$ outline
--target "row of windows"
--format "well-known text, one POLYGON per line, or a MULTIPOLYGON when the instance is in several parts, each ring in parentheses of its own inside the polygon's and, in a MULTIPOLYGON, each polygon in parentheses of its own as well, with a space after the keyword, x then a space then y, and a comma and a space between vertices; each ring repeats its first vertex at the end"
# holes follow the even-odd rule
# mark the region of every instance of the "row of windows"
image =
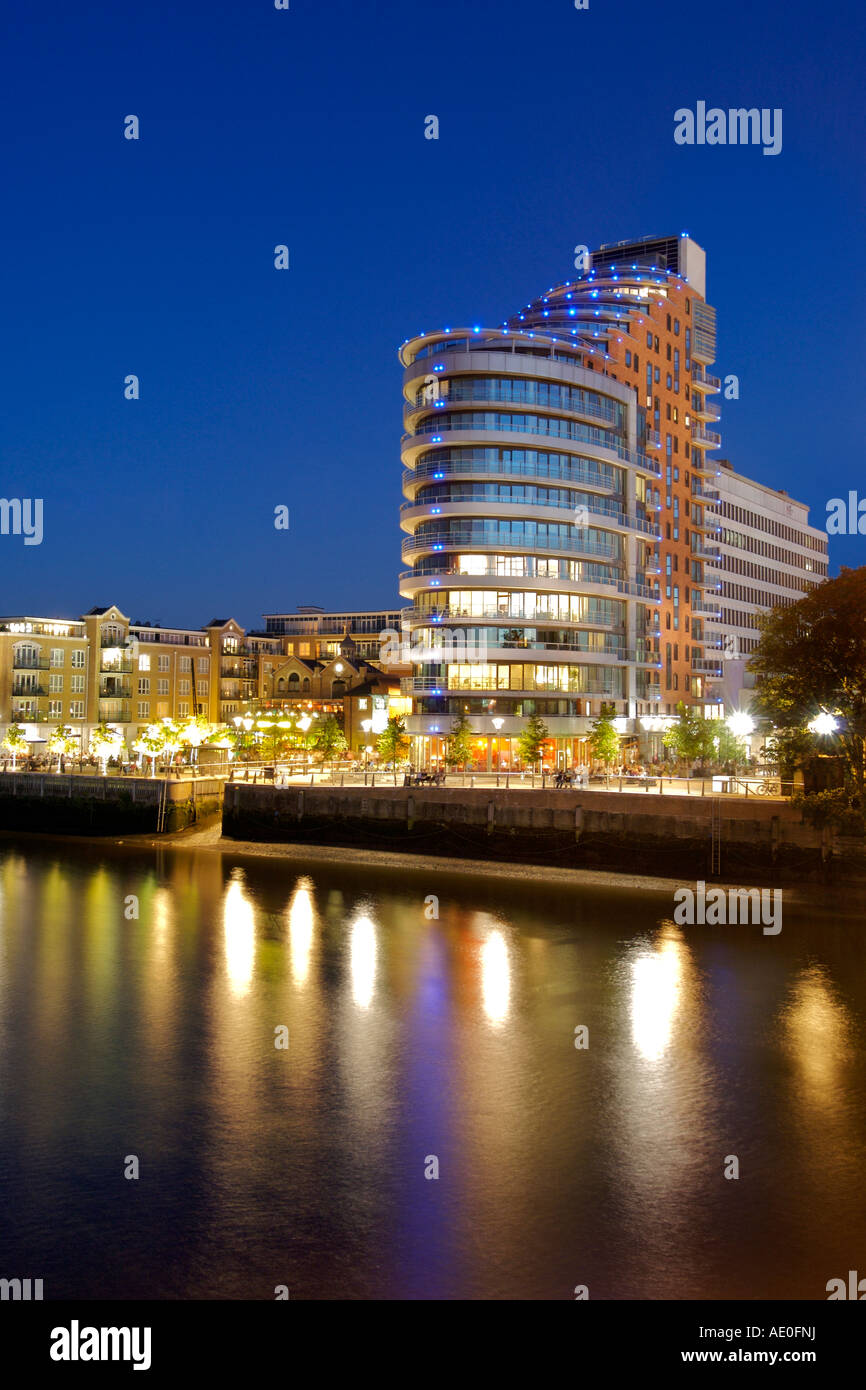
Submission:
POLYGON ((624 450, 624 444, 613 434, 579 422, 555 416, 547 417, 525 414, 472 412, 452 414, 446 412, 427 421, 420 421, 413 432, 417 435, 453 431, 514 432, 573 440, 619 451, 624 450))
POLYGON ((804 594, 812 586, 807 580, 798 580, 797 577, 784 574, 777 569, 764 566, 726 554, 722 561, 722 567, 726 573, 732 573, 755 579, 781 587, 800 589, 804 594))
MULTIPOLYGON (((799 601, 798 598, 768 594, 767 591, 741 585, 724 580, 718 597, 725 597, 748 603, 758 608, 768 609, 774 606, 788 607, 799 601)), ((777 576, 775 572, 767 572, 772 576, 773 582, 777 582, 777 576)), ((810 584, 804 589, 805 593, 816 585, 810 584)))
POLYGON ((622 694, 622 669, 601 666, 513 664, 452 663, 448 665, 444 684, 450 689, 503 690, 534 690, 622 694))
POLYGON ((533 450, 496 449, 492 446, 464 449, 455 448, 425 451, 419 458, 415 471, 416 476, 421 473, 435 477, 457 471, 504 473, 597 484, 621 496, 624 489, 624 470, 613 465, 575 455, 533 450))
POLYGON ((621 602, 598 597, 551 593, 525 592, 487 592, 476 590, 450 589, 434 594, 419 595, 417 606, 424 611, 439 611, 444 607, 448 616, 495 616, 534 620, 549 618, 558 620, 622 626, 624 622, 624 607, 621 602))
POLYGON ((725 528, 719 537, 726 545, 769 558, 809 572, 815 572, 818 562, 787 549, 742 533, 725 528))
POLYGON ((505 544, 536 549, 570 550, 602 555, 619 560, 622 555, 622 537, 595 527, 586 527, 577 532, 571 523, 538 522, 522 519, 506 520, 492 519, 425 521, 417 529, 412 539, 414 545, 427 542, 439 549, 449 546, 472 544, 505 544))
POLYGON ((748 526, 750 529, 763 531, 782 539, 795 543, 804 548, 814 550, 826 555, 828 546, 826 538, 819 538, 811 535, 799 528, 784 525, 752 511, 723 500, 717 504, 717 511, 720 516, 748 526))
MULTIPOLYGON (((624 408, 621 402, 580 387, 531 379, 470 377, 441 382, 442 397, 450 401, 508 402, 558 407, 602 418, 623 429, 624 408)), ((417 393, 416 405, 422 405, 433 399, 427 392, 433 388, 428 386, 417 393)))
POLYGON ((574 489, 537 486, 527 484, 482 483, 439 483, 425 487, 416 495, 415 504, 420 505, 443 502, 488 501, 498 503, 514 503, 523 506, 546 506, 574 510, 580 505, 597 514, 603 514, 615 519, 625 519, 622 507, 617 501, 574 489))

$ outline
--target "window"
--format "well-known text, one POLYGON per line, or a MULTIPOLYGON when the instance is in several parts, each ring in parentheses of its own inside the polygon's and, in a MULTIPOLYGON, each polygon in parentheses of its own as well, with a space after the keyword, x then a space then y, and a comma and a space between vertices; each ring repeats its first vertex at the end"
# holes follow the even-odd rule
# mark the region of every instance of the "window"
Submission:
POLYGON ((209 657, 198 658, 198 670, 199 674, 207 674, 209 670, 209 657))
POLYGON ((162 672, 170 671, 170 656, 166 654, 164 655, 159 655, 158 660, 158 669, 162 672))
POLYGON ((207 696, 208 692, 208 680, 197 680, 197 692, 199 696, 207 696))
POLYGON ((169 679, 158 679, 157 686, 157 695, 169 695, 169 679))
POLYGON ((182 671, 191 671, 192 667, 192 657, 185 655, 181 655, 179 659, 179 669, 182 671))
POLYGON ((74 700, 70 702, 69 710, 71 718, 84 718, 84 701, 74 700))
POLYGON ((680 323, 679 319, 674 319, 674 331, 675 335, 679 335, 680 329, 680 323))
POLYGON ((50 667, 60 667, 64 665, 64 653, 63 649, 50 649, 50 667))
POLYGON ((149 655, 140 655, 138 659, 138 667, 139 671, 150 671, 151 667, 150 662, 151 660, 149 655))
POLYGON ((657 353, 660 349, 659 344, 659 340, 658 336, 655 336, 654 343, 654 349, 657 353))
POLYGON ((145 719, 149 717, 149 702, 143 702, 139 701, 137 707, 137 718, 145 719))
POLYGON ((178 688, 179 694, 190 694, 190 679, 180 679, 178 683, 178 688))
POLYGON ((139 678, 138 685, 138 695, 150 695, 150 682, 149 678, 139 678))
POLYGON ((70 691, 73 693, 84 693, 84 676, 81 674, 73 674, 70 678, 70 691))
POLYGON ((630 368, 632 361, 632 356, 630 350, 625 350, 625 365, 630 368))
POLYGON ((639 357, 636 352, 634 355, 634 367, 635 371, 639 371, 639 357))
POLYGON ((168 716, 168 702, 162 701, 157 703, 157 718, 164 718, 168 716))
POLYGON ((49 700, 49 704, 48 708, 49 718, 62 718, 62 700, 49 700))
POLYGON ((647 331, 647 344, 648 348, 652 349, 653 343, 653 335, 651 331, 647 331))
POLYGON ((672 331, 671 330, 672 322, 671 315, 667 313, 666 320, 666 324, 668 332, 672 331))
POLYGON ((660 381, 660 370, 657 366, 654 371, 654 380, 657 385, 660 381))
POLYGON ((53 693, 60 693, 63 689, 63 675, 51 673, 49 676, 49 691, 53 693))
POLYGON ((178 712, 181 717, 189 716, 189 702, 180 702, 178 705, 178 712))
POLYGON ((73 668, 83 669, 85 665, 85 651, 82 649, 72 651, 71 656, 71 664, 73 668))

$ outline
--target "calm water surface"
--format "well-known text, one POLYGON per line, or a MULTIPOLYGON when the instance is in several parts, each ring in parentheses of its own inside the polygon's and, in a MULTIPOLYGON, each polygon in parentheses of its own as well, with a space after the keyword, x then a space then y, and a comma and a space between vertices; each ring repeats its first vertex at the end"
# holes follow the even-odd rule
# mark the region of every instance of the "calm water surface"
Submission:
POLYGON ((296 1298, 569 1298, 584 1283, 593 1298, 826 1298, 825 1283, 866 1260, 864 1182, 866 973, 860 920, 786 905, 782 934, 766 938, 757 927, 675 927, 670 894, 477 879, 439 869, 408 873, 199 851, 5 842, 0 845, 0 1277, 43 1277, 46 1298, 271 1298, 280 1283, 296 1298), (726 1155, 739 1157, 740 1180, 723 1178, 726 1155), (123 1178, 126 1155, 139 1157, 139 1181, 123 1178), (574 1029, 589 1027, 589 1050, 574 1049, 574 1029), (439 920, 425 917, 425 897, 439 897, 439 920), (124 917, 127 895, 139 897, 139 919, 124 917), (288 1051, 273 1046, 278 1026, 289 1028, 288 1051), (438 1158, 439 1180, 424 1179, 429 1155, 438 1158))

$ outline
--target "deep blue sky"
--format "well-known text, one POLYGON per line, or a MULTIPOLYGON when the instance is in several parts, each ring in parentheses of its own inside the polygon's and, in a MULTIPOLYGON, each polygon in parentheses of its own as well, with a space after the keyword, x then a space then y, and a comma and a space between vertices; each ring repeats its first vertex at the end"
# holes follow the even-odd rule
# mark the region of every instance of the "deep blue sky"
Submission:
MULTIPOLYGON (((864 359, 863 6, 747 1, 693 7, 598 0, 579 13, 570 0, 441 0, 431 3, 294 0, 284 13, 269 0, 48 4, 8 8, 0 64, 2 164, 2 496, 44 497, 46 534, 40 547, 0 536, 0 612, 76 615, 94 604, 117 602, 131 617, 198 626, 218 614, 257 626, 262 612, 315 601, 327 607, 389 606, 398 596, 401 425, 398 343, 418 331, 501 319, 572 270, 572 246, 687 229, 708 251, 708 296, 719 312, 719 374, 738 373, 742 399, 723 405, 723 453, 738 469, 809 503, 822 526, 828 497, 866 488, 863 441, 864 359), (702 99, 720 106, 783 107, 783 153, 767 158, 757 147, 681 148, 673 142, 673 111, 702 99), (273 530, 273 507, 284 502, 292 513, 289 533, 273 530), (125 374, 140 375, 141 400, 123 400, 125 374), (275 244, 290 245, 291 270, 273 269, 275 244), (441 118, 439 142, 422 138, 425 114, 441 118), (122 138, 127 113, 142 121, 138 143, 122 138)), ((833 541, 831 568, 866 559, 866 537, 833 541)))

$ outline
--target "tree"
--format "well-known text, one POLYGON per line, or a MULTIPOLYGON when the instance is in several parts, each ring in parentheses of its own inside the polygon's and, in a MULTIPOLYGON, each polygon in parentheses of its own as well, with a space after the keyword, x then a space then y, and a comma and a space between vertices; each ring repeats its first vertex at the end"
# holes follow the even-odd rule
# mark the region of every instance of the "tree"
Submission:
POLYGON ((90 750, 99 760, 102 764, 102 774, 106 775, 108 759, 118 754, 123 745, 123 736, 109 726, 105 721, 101 721, 93 729, 90 736, 90 750))
POLYGON ((518 735, 518 747, 522 761, 534 769, 541 757, 543 746, 549 735, 548 727, 537 713, 533 713, 528 717, 526 725, 518 735))
POLYGON ((815 737, 809 730, 794 728, 778 728, 773 730, 765 745, 766 754, 770 761, 778 766, 781 777, 786 780, 793 780, 795 772, 802 767, 815 752, 815 737))
POLYGON ((446 744, 445 760, 448 767, 462 767, 464 771, 467 763, 472 762, 472 732, 471 723, 464 711, 453 720, 446 744))
POLYGON ((348 748, 348 743, 340 723, 334 715, 328 715, 317 727, 314 746, 321 754, 324 762, 328 762, 345 752, 348 748))
POLYGON ((3 747, 12 752, 12 770, 15 771, 17 756, 29 750, 29 746, 21 731, 20 726, 16 724, 11 724, 8 729, 3 739, 3 747))
POLYGON ((386 727, 379 736, 377 740, 377 749, 384 762, 392 762, 394 771, 394 785, 397 786, 397 762, 408 753, 409 742, 406 736, 404 720, 398 716, 393 716, 388 719, 386 727))
POLYGON ((678 722, 665 730, 662 741, 664 746, 671 749, 678 761, 689 763, 698 762, 702 764, 713 758, 715 750, 713 744, 714 737, 720 737, 720 721, 705 720, 694 707, 687 707, 681 700, 676 707, 678 722))
POLYGON ((864 796, 866 734, 866 567, 841 569, 840 575, 819 585, 791 607, 777 607, 759 619, 760 640, 746 665, 758 676, 753 706, 779 728, 803 730, 823 711, 839 720, 834 740, 844 761, 847 783, 863 804, 864 796))
POLYGON ((146 728, 133 745, 134 751, 151 759, 151 776, 155 776, 157 757, 164 751, 166 740, 166 733, 165 726, 160 724, 152 724, 146 728))
POLYGON ((603 763, 606 769, 619 760, 620 746, 620 737, 613 723, 616 713, 614 704, 602 704, 599 717, 593 720, 589 738, 589 744, 593 757, 598 761, 603 763))
POLYGON ((72 734, 71 729, 67 726, 59 724, 50 736, 48 742, 48 750, 58 755, 58 772, 60 771, 63 757, 74 752, 77 746, 76 741, 72 734))

